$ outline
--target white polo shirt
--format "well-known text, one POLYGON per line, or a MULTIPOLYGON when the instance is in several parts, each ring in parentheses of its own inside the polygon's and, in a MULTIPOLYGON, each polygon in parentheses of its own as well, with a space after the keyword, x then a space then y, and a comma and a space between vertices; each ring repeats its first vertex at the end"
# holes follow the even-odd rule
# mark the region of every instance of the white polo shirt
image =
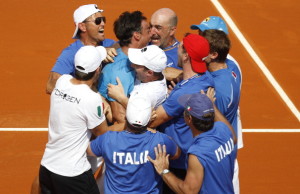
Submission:
POLYGON ((147 83, 142 83, 138 80, 135 81, 135 84, 133 90, 130 94, 130 96, 139 95, 144 95, 151 100, 152 107, 155 109, 164 102, 167 97, 167 93, 168 91, 165 77, 163 80, 152 81, 147 83))
POLYGON ((79 175, 91 168, 90 164, 87 159, 86 150, 88 146, 91 135, 91 132, 87 129, 92 129, 101 124, 105 119, 103 112, 103 105, 101 96, 90 89, 87 85, 83 84, 75 85, 70 82, 72 76, 68 75, 62 75, 57 81, 56 85, 51 95, 50 110, 49 127, 48 142, 41 163, 45 167, 52 172, 64 176, 71 177, 79 175))

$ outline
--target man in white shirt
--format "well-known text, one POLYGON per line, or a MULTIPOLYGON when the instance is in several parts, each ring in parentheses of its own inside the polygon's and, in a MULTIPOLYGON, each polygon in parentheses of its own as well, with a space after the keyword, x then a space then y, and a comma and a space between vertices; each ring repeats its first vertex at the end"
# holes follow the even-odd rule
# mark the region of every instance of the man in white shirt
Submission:
POLYGON ((49 137, 41 163, 39 175, 41 191, 43 193, 99 193, 99 191, 92 173, 91 166, 87 159, 86 152, 89 142, 92 133, 97 136, 107 132, 107 125, 103 111, 104 110, 102 100, 100 94, 93 91, 91 88, 95 81, 97 81, 100 73, 100 66, 106 55, 106 51, 104 47, 100 46, 96 47, 92 46, 84 46, 79 49, 75 56, 75 76, 67 75, 62 75, 57 81, 54 89, 51 95, 49 125, 49 137))
MULTIPOLYGON (((167 59, 166 55, 162 49, 155 45, 150 45, 141 49, 129 48, 128 55, 130 62, 131 60, 132 66, 136 72, 136 78, 133 91, 130 94, 130 96, 135 96, 140 95, 150 99, 152 108, 156 109, 158 106, 164 102, 167 96, 168 88, 167 90, 166 80, 162 72, 166 67, 167 59)), ((126 95, 124 94, 122 85, 119 79, 117 77, 117 85, 108 84, 108 94, 110 97, 115 99, 122 104, 125 108, 127 107, 128 99, 126 95)))

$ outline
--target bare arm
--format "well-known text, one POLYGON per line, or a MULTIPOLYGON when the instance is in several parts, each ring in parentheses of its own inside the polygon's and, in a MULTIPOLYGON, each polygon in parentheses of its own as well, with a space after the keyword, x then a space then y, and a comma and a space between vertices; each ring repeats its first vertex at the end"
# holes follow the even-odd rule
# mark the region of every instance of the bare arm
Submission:
MULTIPOLYGON (((166 174, 162 175, 162 177, 164 181, 171 189, 177 193, 189 193, 187 194, 194 193, 198 193, 202 185, 204 175, 204 171, 203 167, 196 156, 194 155, 189 155, 188 162, 188 167, 187 174, 185 180, 182 180, 178 178, 172 173, 170 172, 166 174)), ((154 161, 152 158, 148 157, 149 161, 152 162, 158 174, 162 174, 163 170, 169 168, 169 160, 168 162, 169 155, 166 155, 166 149, 165 144, 162 149, 160 144, 159 146, 155 148, 156 159, 154 161)))
POLYGON ((180 78, 183 71, 182 70, 171 67, 167 67, 163 72, 165 76, 168 81, 175 81, 176 83, 178 82, 177 78, 180 78))
POLYGON ((160 125, 172 119, 174 117, 169 116, 166 112, 162 105, 160 105, 156 110, 156 117, 152 122, 148 124, 148 127, 153 128, 155 128, 160 125))
POLYGON ((111 111, 112 109, 113 122, 122 123, 125 125, 125 117, 126 113, 125 109, 120 103, 116 101, 112 101, 111 103, 110 101, 111 111))
POLYGON ((55 86, 56 82, 61 75, 61 74, 54 72, 50 72, 49 77, 47 82, 46 91, 47 94, 51 94, 55 86))

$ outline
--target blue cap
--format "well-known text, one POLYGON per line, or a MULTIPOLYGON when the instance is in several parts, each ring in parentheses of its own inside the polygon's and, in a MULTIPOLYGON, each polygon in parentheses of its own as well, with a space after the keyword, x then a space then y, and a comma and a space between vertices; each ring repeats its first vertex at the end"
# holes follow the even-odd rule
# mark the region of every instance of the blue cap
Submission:
POLYGON ((205 94, 201 94, 199 91, 198 93, 190 94, 183 95, 179 97, 178 101, 180 105, 184 107, 191 115, 197 118, 202 120, 206 120, 206 119, 202 117, 207 113, 214 112, 214 110, 212 102, 205 94))
POLYGON ((210 16, 205 19, 198 25, 191 25, 190 28, 194 30, 200 29, 203 33, 203 31, 212 29, 224 31, 228 36, 228 29, 224 20, 221 18, 217 16, 210 16))

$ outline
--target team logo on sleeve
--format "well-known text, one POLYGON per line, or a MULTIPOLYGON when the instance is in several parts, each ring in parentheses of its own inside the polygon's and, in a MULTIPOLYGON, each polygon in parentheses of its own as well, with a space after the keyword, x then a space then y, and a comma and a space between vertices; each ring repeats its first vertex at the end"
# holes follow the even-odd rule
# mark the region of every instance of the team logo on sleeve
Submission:
POLYGON ((98 106, 97 108, 98 116, 101 117, 102 113, 101 106, 98 106))

